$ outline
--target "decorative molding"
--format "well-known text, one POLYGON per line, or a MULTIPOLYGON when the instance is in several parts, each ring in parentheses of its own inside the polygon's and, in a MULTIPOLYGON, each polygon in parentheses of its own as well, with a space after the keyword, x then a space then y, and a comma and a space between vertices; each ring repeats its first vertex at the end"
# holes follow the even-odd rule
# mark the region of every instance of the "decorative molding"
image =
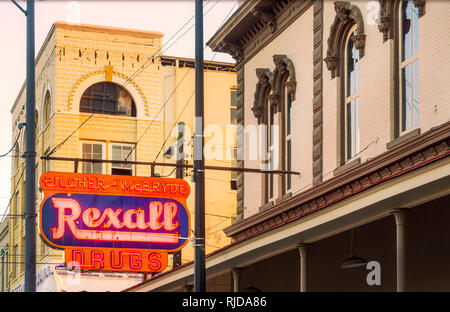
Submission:
POLYGON ((263 68, 256 69, 256 73, 258 80, 258 82, 256 86, 256 90, 254 96, 254 103, 251 109, 255 117, 258 121, 258 125, 264 122, 264 114, 266 111, 266 99, 268 95, 272 89, 271 81, 272 77, 272 74, 269 69, 263 68))
POLYGON ((270 9, 254 8, 250 12, 262 22, 270 26, 273 33, 277 31, 277 22, 275 17, 275 13, 270 9))
POLYGON ((333 23, 330 29, 330 34, 328 40, 328 45, 327 56, 324 60, 326 63, 328 70, 330 70, 332 79, 340 75, 340 66, 342 46, 343 42, 345 42, 345 37, 352 26, 356 24, 356 33, 351 39, 360 53, 360 57, 364 57, 365 43, 366 38, 363 17, 359 8, 355 5, 353 5, 346 1, 336 1, 334 4, 336 15, 333 23))
POLYGON ((244 1, 235 12, 206 44, 214 51, 231 54, 231 50, 224 42, 233 42, 239 45, 242 56, 232 56, 239 60, 236 65, 237 70, 283 32, 288 27, 310 8, 315 0, 304 0, 300 1, 292 0, 273 0, 269 1, 263 0, 253 0, 249 1, 244 1), (258 18, 258 11, 269 14, 263 18, 260 14, 258 18), (265 27, 271 22, 270 27, 265 27), (276 24, 276 30, 274 30, 275 22, 276 24))
MULTIPOLYGON (((115 82, 123 85, 127 80, 129 83, 125 88, 133 97, 135 102, 136 108, 138 110, 137 115, 139 119, 145 117, 150 118, 149 103, 142 90, 135 82, 126 75, 115 71, 110 72, 111 78, 110 82, 115 82), (139 110, 141 109, 143 110, 143 115, 139 110)), ((69 95, 68 104, 68 112, 80 105, 76 102, 81 98, 82 93, 91 85, 98 82, 106 81, 107 71, 105 65, 105 70, 101 70, 95 71, 88 73, 80 78, 74 85, 69 95)), ((109 69, 112 70, 112 67, 109 69)))
POLYGON ((425 15, 426 0, 413 0, 414 5, 418 8, 419 14, 419 18, 425 15))
MULTIPOLYGON (((396 22, 397 24, 399 13, 399 7, 401 0, 378 0, 380 5, 380 12, 379 17, 377 21, 379 31, 383 34, 383 42, 394 38, 394 26, 396 22)), ((425 15, 426 0, 413 0, 413 4, 418 8, 419 14, 419 18, 425 15)))
POLYGON ((444 158, 450 156, 450 121, 420 135, 416 139, 405 142, 386 152, 364 163, 354 167, 310 189, 295 195, 287 199, 282 204, 276 204, 254 215, 225 229, 225 234, 232 237, 236 241, 244 240, 277 227, 284 225, 316 211, 327 207, 342 200, 380 184, 444 158))
POLYGON ((313 185, 317 185, 323 182, 323 153, 322 149, 323 145, 323 120, 322 116, 323 106, 323 62, 323 30, 324 0, 314 0, 314 17, 313 22, 314 36, 314 40, 313 44, 314 48, 313 57, 313 101, 312 105, 313 113, 313 130, 311 134, 313 138, 312 161, 313 185))
POLYGON ((112 74, 113 76, 114 67, 111 65, 105 65, 105 81, 110 81, 108 82, 112 81, 112 74))
POLYGON ((282 93, 284 87, 287 87, 287 91, 290 95, 292 101, 295 101, 296 89, 297 84, 296 79, 295 68, 293 62, 285 55, 273 55, 273 60, 275 67, 272 78, 272 86, 274 95, 276 95, 277 106, 280 100, 280 96, 282 93))
POLYGON ((243 49, 242 45, 236 42, 228 41, 223 41, 220 46, 218 50, 219 51, 230 54, 236 62, 237 63, 238 63, 242 62, 244 54, 243 53, 243 49))

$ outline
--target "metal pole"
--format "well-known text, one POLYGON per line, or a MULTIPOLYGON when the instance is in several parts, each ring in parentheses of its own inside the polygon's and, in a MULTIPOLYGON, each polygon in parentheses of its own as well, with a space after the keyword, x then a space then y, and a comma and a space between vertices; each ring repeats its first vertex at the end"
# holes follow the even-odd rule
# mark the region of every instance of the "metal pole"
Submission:
POLYGON ((35 41, 34 0, 27 0, 27 41, 26 64, 27 68, 26 85, 26 149, 25 153, 26 163, 25 207, 25 292, 36 292, 36 213, 35 208, 36 202, 35 173, 35 160, 36 156, 35 147, 35 41))
MULTIPOLYGON (((185 168, 181 165, 184 165, 185 158, 184 151, 184 123, 179 121, 178 126, 178 133, 176 147, 177 145, 177 151, 176 155, 177 159, 177 165, 180 167, 176 167, 176 178, 181 179, 185 178, 184 177, 184 172, 185 168)), ((177 266, 181 265, 181 250, 173 253, 173 268, 177 267, 177 266)))
POLYGON ((204 113, 204 105, 203 56, 203 0, 196 0, 195 3, 195 121, 194 144, 194 166, 193 170, 195 185, 195 247, 194 270, 194 292, 205 292, 206 288, 205 281, 205 191, 204 180, 203 135, 204 113))

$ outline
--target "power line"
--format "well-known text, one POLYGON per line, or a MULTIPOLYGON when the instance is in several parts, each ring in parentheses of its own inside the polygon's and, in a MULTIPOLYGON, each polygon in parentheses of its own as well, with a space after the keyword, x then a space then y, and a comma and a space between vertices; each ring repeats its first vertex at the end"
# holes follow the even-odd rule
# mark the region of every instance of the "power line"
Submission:
MULTIPOLYGON (((172 128, 172 129, 176 126, 178 122, 185 110, 192 97, 194 96, 195 92, 195 90, 194 90, 186 103, 183 108, 176 121, 175 122, 173 127, 172 128)), ((155 162, 157 158, 158 158, 166 143, 170 136, 171 132, 170 131, 168 136, 167 136, 154 160, 154 162, 155 162)), ((228 17, 231 13, 238 2, 235 2, 235 3, 226 16, 219 27, 220 28, 225 22, 228 18, 228 17)), ((212 62, 217 54, 217 52, 216 51, 213 55, 212 59, 210 61, 212 62)), ((187 72, 186 74, 192 70, 192 68, 190 68, 187 72)), ((209 11, 202 15, 205 16, 209 11)), ((205 50, 206 48, 206 44, 204 48, 205 50)))
MULTIPOLYGON (((5 211, 7 212, 10 207, 12 200, 13 199, 15 195, 19 185, 21 184, 19 183, 22 178, 25 171, 26 165, 27 164, 25 164, 20 175, 15 188, 13 192, 12 191, 12 196, 10 197, 8 205, 5 211)), ((4 215, 0 221, 1 223, 4 220, 5 216, 4 215)))
MULTIPOLYGON (((154 57, 164 46, 163 44, 152 57, 149 57, 147 61, 134 73, 124 82, 122 86, 125 86, 141 73, 145 68, 145 65, 152 59, 154 59, 154 57)), ((65 144, 69 138, 73 136, 87 121, 92 118, 95 113, 92 113, 86 120, 65 139, 54 148, 47 156, 49 156, 56 152, 59 148, 65 144)), ((169 41, 185 27, 194 17, 190 17, 192 18, 180 28, 169 40, 169 41)), ((179 37, 177 39, 172 45, 187 33, 188 32, 185 32, 179 37)), ((218 1, 203 15, 205 16, 218 2, 218 1)), ((204 6, 205 6, 212 0, 208 0, 208 2, 206 2, 204 6)), ((126 156, 126 160, 128 158, 130 154, 126 156)))
MULTIPOLYGON (((129 83, 147 68, 150 61, 154 59, 157 53, 163 49, 164 45, 166 45, 190 22, 194 19, 195 15, 194 15, 180 28, 173 34, 169 40, 156 51, 152 56, 148 58, 146 62, 131 75, 121 86, 125 86, 129 83)), ((165 51, 161 52, 161 54, 163 53, 174 44, 189 31, 194 26, 192 26, 173 42, 165 51)), ((209 10, 209 11, 204 14, 204 16, 219 2, 217 1, 209 10)), ((203 7, 206 7, 207 5, 211 0, 208 0, 204 5, 203 7)))
POLYGON ((19 132, 15 141, 13 145, 10 150, 6 153, 2 155, 0 155, 0 157, 4 157, 8 155, 16 146, 20 137, 21 131, 23 127, 19 127, 19 132))

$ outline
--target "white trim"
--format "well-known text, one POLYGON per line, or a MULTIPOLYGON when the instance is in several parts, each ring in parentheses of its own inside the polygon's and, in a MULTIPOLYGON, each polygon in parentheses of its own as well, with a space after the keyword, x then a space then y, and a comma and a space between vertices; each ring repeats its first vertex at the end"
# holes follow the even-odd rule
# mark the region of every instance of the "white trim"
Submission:
MULTIPOLYGON (((81 98, 83 94, 88 88, 94 84, 101 82, 106 82, 105 77, 105 73, 106 72, 102 71, 83 80, 78 86, 76 84, 74 87, 74 91, 71 108, 66 111, 75 113, 79 113, 79 107, 81 98)), ((134 101, 136 108, 136 118, 141 119, 151 119, 145 116, 145 102, 144 100, 138 91, 131 82, 126 84, 126 80, 114 74, 113 73, 111 82, 115 83, 124 88, 130 94, 134 101)))
MULTIPOLYGON (((113 145, 118 146, 125 146, 130 147, 133 149, 131 155, 131 157, 127 160, 132 161, 136 160, 135 159, 135 149, 132 148, 136 145, 135 144, 116 142, 109 142, 108 145, 108 151, 109 159, 112 160, 113 160, 112 155, 112 151, 113 145)), ((131 164, 132 176, 135 176, 136 174, 136 166, 131 164)), ((112 168, 113 164, 111 163, 108 169, 108 174, 112 174, 112 168)))

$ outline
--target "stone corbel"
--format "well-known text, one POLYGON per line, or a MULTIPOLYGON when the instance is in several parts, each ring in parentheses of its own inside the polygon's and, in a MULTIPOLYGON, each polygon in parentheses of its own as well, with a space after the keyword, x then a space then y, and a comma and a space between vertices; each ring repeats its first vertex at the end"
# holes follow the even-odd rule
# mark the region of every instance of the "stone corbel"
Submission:
POLYGON ((425 14, 425 10, 426 0, 413 0, 414 5, 418 8, 419 13, 419 17, 421 17, 425 14))
POLYGON ((219 51, 223 51, 229 54, 234 58, 237 63, 240 63, 243 59, 243 50, 242 46, 238 43, 229 41, 224 41, 222 45, 219 49, 219 51))
POLYGON ((265 24, 268 24, 271 28, 273 34, 277 29, 277 22, 275 16, 275 15, 272 10, 264 10, 260 8, 255 8, 250 12, 257 18, 262 22, 265 24))
POLYGON ((356 34, 351 37, 351 39, 353 42, 355 46, 355 48, 359 50, 362 56, 363 54, 364 56, 365 43, 366 35, 362 34, 356 34))
POLYGON ((325 58, 324 61, 326 64, 327 68, 331 73, 331 77, 333 80, 336 76, 337 66, 337 56, 329 56, 325 58))
POLYGON ((392 25, 391 20, 392 19, 388 16, 382 16, 377 20, 378 24, 378 27, 379 31, 383 33, 383 42, 386 42, 389 38, 389 33, 391 30, 392 25))
POLYGON ((256 86, 256 90, 254 96, 254 103, 251 109, 253 113, 259 124, 263 123, 264 118, 265 104, 266 103, 265 98, 271 89, 271 83, 270 85, 271 75, 270 70, 265 68, 256 68, 256 73, 258 80, 258 82, 256 86))

